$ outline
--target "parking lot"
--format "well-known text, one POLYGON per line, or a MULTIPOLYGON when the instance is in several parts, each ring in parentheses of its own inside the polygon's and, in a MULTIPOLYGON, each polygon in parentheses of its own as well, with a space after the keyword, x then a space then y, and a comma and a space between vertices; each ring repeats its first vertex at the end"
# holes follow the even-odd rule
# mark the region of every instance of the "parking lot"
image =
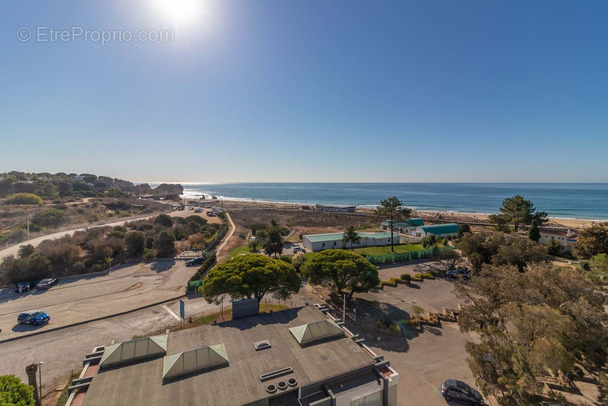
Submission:
POLYGON ((21 294, 15 293, 12 286, 0 290, 0 342, 17 337, 24 336, 37 332, 88 321, 136 309, 151 304, 176 298, 184 294, 184 288, 188 280, 196 271, 198 267, 186 267, 183 261, 166 260, 149 263, 141 263, 116 267, 110 272, 61 279, 56 285, 47 290, 31 290, 21 294), (41 310, 52 316, 48 325, 34 326, 17 324, 17 317, 21 312, 34 309, 41 310))
MULTIPOLYGON (((366 343, 377 353, 383 355, 401 375, 398 396, 400 406, 443 406, 447 404, 440 394, 441 383, 448 379, 462 380, 475 388, 475 382, 466 360, 465 344, 474 338, 460 331, 456 322, 442 321, 439 326, 424 326, 422 330, 406 329, 406 336, 396 337, 380 333, 375 330, 375 325, 381 317, 396 320, 408 318, 413 314, 411 308, 415 305, 421 306, 425 311, 440 312, 445 308, 457 308, 459 301, 453 293, 454 282, 442 278, 418 283, 414 282, 409 286, 402 284, 373 292, 358 294, 354 297, 355 303, 349 307, 356 310, 357 321, 353 329, 366 339, 366 343)), ((398 277, 402 274, 420 272, 428 265, 428 261, 412 261, 406 265, 381 267, 379 271, 382 280, 398 277)))

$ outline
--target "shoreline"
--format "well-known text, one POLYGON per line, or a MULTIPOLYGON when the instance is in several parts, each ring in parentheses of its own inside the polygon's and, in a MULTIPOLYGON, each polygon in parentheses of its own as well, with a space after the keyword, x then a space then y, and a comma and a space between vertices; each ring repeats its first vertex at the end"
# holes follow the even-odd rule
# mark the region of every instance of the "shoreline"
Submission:
MULTIPOLYGON (((455 211, 449 211, 419 210, 413 209, 415 214, 429 218, 430 221, 433 218, 444 221, 449 220, 456 222, 473 222, 477 221, 486 223, 491 213, 461 212, 455 211)), ((215 200, 207 199, 203 201, 210 202, 223 203, 234 205, 269 207, 278 209, 285 208, 293 209, 308 205, 309 206, 315 204, 307 203, 278 202, 236 198, 234 199, 219 199, 215 200)), ((573 218, 550 217, 547 226, 555 228, 564 228, 583 229, 591 226, 595 224, 608 223, 608 220, 573 218)), ((374 210, 370 207, 362 206, 357 206, 357 212, 364 212, 368 213, 374 210)))

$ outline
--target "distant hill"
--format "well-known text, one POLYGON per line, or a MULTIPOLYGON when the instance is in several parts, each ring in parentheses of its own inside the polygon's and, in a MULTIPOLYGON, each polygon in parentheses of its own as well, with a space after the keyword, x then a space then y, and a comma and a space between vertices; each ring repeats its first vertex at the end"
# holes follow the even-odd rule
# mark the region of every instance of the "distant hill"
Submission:
POLYGON ((81 174, 71 173, 30 173, 15 171, 0 174, 0 198, 17 193, 32 193, 47 199, 70 196, 97 197, 107 196, 114 197, 147 195, 145 196, 163 197, 181 195, 183 191, 183 186, 178 184, 162 184, 155 188, 151 188, 148 184, 140 184, 136 185, 132 182, 116 178, 85 173, 81 174))

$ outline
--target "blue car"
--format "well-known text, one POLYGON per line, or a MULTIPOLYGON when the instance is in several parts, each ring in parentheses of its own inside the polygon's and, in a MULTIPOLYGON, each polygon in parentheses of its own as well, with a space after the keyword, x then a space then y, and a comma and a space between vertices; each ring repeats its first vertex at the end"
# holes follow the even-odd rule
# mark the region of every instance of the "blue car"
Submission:
POLYGON ((17 322, 18 324, 22 324, 39 325, 48 323, 50 320, 50 316, 46 313, 39 310, 30 310, 19 314, 17 322))

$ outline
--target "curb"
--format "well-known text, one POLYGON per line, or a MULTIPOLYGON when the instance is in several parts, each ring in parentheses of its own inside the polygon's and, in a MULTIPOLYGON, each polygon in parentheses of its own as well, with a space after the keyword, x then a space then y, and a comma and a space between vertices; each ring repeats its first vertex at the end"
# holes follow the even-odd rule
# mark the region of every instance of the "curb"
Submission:
POLYGON ((0 344, 6 343, 39 335, 69 328, 90 323, 107 319, 123 315, 134 312, 166 303, 185 297, 185 295, 181 294, 174 297, 142 306, 129 310, 109 315, 74 323, 62 326, 59 326, 51 329, 40 331, 25 335, 13 337, 1 340, 0 339, 0 344))

